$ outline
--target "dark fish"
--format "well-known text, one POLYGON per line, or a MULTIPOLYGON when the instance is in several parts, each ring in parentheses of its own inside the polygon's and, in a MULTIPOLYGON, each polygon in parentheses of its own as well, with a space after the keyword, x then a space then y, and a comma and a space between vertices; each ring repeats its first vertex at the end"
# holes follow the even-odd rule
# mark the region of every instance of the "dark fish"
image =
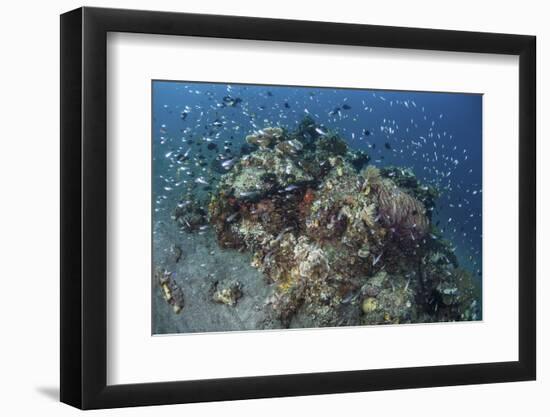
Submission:
POLYGON ((386 142, 385 143, 384 145, 386 149, 390 150, 392 149, 390 143, 386 142))
POLYGON ((364 132, 363 132, 365 136, 370 136, 371 132, 367 129, 364 129, 364 132))
POLYGON ((227 106, 233 107, 237 106, 241 101, 242 103, 242 99, 238 97, 236 98, 234 98, 230 96, 224 96, 223 99, 224 105, 227 106))
POLYGON ((245 155, 249 154, 255 150, 256 148, 256 147, 247 143, 241 146, 240 151, 241 155, 245 155))
POLYGON ((267 91, 267 96, 273 96, 273 94, 269 91, 267 91))
POLYGON ((290 109, 290 106, 288 102, 285 102, 284 105, 284 107, 288 109, 289 107, 290 109))
POLYGON ((351 106, 347 104, 343 104, 342 107, 342 109, 346 110, 350 110, 351 108, 351 106))
POLYGON ((372 149, 375 149, 376 148, 376 144, 372 144, 372 149))
POLYGON ((188 114, 188 112, 183 111, 182 113, 181 111, 180 118, 183 120, 185 120, 188 114))
POLYGON ((214 143, 208 143, 207 148, 209 150, 216 150, 218 149, 218 145, 214 143))

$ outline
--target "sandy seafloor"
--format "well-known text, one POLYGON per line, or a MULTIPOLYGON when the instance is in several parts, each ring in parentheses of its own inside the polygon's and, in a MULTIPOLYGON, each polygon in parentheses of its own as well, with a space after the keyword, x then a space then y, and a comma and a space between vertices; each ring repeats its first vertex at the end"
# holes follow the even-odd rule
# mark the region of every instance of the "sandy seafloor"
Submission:
POLYGON ((179 314, 175 314, 170 305, 164 299, 157 283, 153 281, 152 314, 152 334, 162 334, 247 330, 257 330, 263 327, 258 325, 266 320, 264 306, 265 300, 273 290, 265 282, 261 272, 251 266, 252 255, 235 250, 219 248, 214 231, 208 230, 202 234, 180 231, 175 222, 166 215, 166 219, 158 220, 153 226, 153 260, 167 259, 165 267, 175 273, 173 277, 184 293, 184 308, 179 314), (211 300, 210 290, 214 282, 226 279, 237 279, 242 285, 242 296, 234 306, 216 303, 211 300), (176 264, 170 256, 170 247, 174 244, 180 245, 182 252, 181 259, 176 264))

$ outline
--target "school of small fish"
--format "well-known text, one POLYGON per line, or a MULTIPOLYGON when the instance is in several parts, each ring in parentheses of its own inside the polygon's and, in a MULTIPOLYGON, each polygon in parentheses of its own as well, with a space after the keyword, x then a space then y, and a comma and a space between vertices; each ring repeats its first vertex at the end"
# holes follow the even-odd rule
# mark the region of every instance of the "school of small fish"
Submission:
MULTIPOLYGON (((478 139, 456 135, 462 121, 453 119, 455 114, 444 113, 430 101, 435 93, 415 93, 373 90, 175 82, 154 82, 153 97, 153 182, 154 215, 159 217, 173 209, 176 204, 181 207, 194 199, 206 201, 222 175, 230 170, 240 157, 250 152, 249 145, 243 140, 246 136, 272 125, 293 130, 305 115, 311 115, 319 125, 316 131, 319 135, 326 135, 325 124, 348 140, 349 147, 368 151, 373 164, 381 167, 390 165, 410 167, 422 183, 436 186, 442 193, 433 216, 433 221, 443 235, 454 243, 458 256, 466 258, 477 275, 481 276, 481 207, 482 195, 481 172, 481 129, 478 139)), ((302 143, 289 143, 298 149, 302 143)), ((284 192, 293 192, 291 185, 284 192)), ((198 233, 208 233, 206 228, 198 233)))

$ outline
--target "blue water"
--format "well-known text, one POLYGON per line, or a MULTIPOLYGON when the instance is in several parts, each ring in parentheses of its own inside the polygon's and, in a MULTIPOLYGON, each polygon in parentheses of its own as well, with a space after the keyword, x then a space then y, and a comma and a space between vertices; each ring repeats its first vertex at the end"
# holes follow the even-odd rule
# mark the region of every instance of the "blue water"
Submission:
POLYGON ((475 94, 277 86, 154 81, 152 89, 153 97, 153 193, 156 217, 160 217, 174 208, 172 202, 191 190, 194 182, 189 176, 190 172, 207 180, 214 187, 219 174, 211 171, 208 161, 238 156, 246 135, 268 126, 281 126, 292 130, 308 114, 318 123, 339 132, 351 148, 366 150, 372 158, 370 163, 380 167, 391 165, 410 167, 423 183, 437 186, 442 191, 432 221, 452 243, 461 265, 481 278, 482 260, 482 96, 475 94), (174 161, 175 156, 187 153, 188 158, 183 165, 174 161), (208 143, 217 144, 217 149, 207 149, 208 143))

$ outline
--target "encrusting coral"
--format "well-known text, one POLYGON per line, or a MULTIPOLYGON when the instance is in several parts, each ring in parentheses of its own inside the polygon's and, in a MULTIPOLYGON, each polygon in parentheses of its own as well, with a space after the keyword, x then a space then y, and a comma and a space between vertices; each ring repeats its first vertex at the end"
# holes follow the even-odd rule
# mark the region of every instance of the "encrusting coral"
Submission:
POLYGON ((221 247, 253 252, 252 265, 260 270, 275 290, 266 301, 274 322, 286 327, 293 327, 293 321, 316 327, 367 324, 471 320, 480 318, 480 307, 476 302, 479 291, 469 273, 459 268, 449 244, 439 236, 431 224, 431 216, 438 194, 436 189, 421 185, 412 171, 395 167, 381 169, 369 164, 369 155, 360 151, 350 151, 341 137, 306 118, 293 133, 278 127, 268 127, 245 138, 256 149, 241 157, 221 179, 209 205, 208 219, 215 231, 221 247))

